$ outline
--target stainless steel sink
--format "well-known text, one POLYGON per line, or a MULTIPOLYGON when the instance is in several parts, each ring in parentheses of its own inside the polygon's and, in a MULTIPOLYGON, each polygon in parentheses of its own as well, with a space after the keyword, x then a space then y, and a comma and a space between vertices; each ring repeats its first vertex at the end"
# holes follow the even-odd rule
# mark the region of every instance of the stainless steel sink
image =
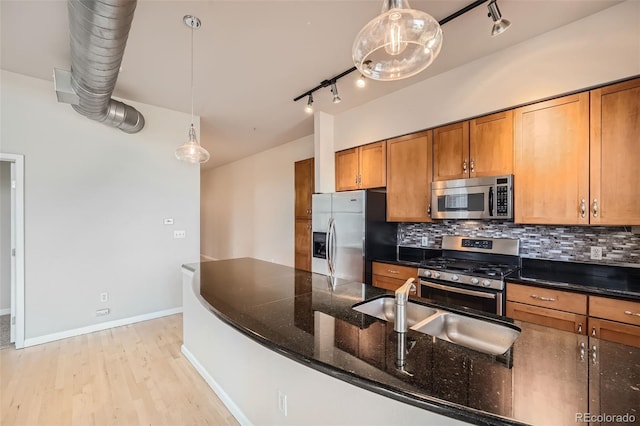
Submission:
POLYGON ((416 331, 433 336, 475 350, 492 355, 500 355, 505 353, 513 344, 521 332, 517 327, 511 328, 510 326, 487 320, 480 319, 468 316, 444 311, 438 313, 409 328, 416 331))
MULTIPOLYGON (((395 317, 395 297, 391 296, 384 296, 358 303, 352 307, 355 310, 385 321, 394 321, 395 317)), ((407 322, 408 328, 437 313, 436 309, 410 301, 406 305, 407 322)))
MULTIPOLYGON (((410 329, 484 353, 492 355, 500 355, 505 353, 513 344, 520 334, 520 329, 513 325, 489 319, 483 319, 472 316, 447 311, 409 301, 406 306, 407 318, 407 324, 410 329)), ((385 321, 394 321, 394 312, 395 298, 391 296, 384 296, 362 302, 352 306, 355 310, 385 321)))

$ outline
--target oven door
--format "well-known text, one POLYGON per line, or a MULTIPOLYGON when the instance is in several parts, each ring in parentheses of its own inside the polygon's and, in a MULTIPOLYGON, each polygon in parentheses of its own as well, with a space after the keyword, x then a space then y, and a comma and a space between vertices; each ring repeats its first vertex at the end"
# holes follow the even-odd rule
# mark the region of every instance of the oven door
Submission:
POLYGON ((428 280, 421 278, 419 281, 421 289, 421 297, 428 299, 438 304, 447 305, 455 305, 470 308, 478 311, 487 312, 500 315, 504 315, 503 309, 504 307, 504 292, 493 290, 474 289, 465 287, 461 287, 428 280))

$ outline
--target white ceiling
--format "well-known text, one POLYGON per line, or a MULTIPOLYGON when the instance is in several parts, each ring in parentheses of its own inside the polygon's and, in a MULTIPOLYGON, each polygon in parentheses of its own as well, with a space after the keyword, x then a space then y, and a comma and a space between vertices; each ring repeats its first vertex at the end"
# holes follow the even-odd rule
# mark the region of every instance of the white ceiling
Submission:
MULTIPOLYGON (((201 116, 201 142, 213 156, 203 167, 214 167, 313 133, 313 118, 302 111, 307 99, 293 103, 293 98, 353 66, 351 55, 352 42, 361 27, 378 14, 382 4, 381 0, 351 1, 330 0, 310 1, 211 1, 139 0, 114 96, 190 113, 190 30, 181 19, 186 14, 197 15, 204 25, 194 33, 194 56, 195 113, 201 116)), ((315 92, 315 109, 335 114, 362 104, 411 84, 584 17, 616 4, 620 0, 498 0, 503 16, 514 23, 508 31, 497 37, 490 37, 491 22, 485 4, 444 25, 444 41, 441 53, 432 66, 417 76, 401 81, 388 83, 369 81, 365 89, 355 89, 356 72, 338 81, 338 88, 343 101, 336 105, 331 103, 331 94, 328 88, 315 92)), ((70 61, 67 9, 65 1, 0 0, 1 27, 0 64, 2 69, 52 81, 53 67, 69 69, 70 61)), ((423 10, 439 20, 472 2, 472 0, 411 1, 412 8, 423 10)), ((184 130, 186 141, 189 122, 178 123, 184 130)))

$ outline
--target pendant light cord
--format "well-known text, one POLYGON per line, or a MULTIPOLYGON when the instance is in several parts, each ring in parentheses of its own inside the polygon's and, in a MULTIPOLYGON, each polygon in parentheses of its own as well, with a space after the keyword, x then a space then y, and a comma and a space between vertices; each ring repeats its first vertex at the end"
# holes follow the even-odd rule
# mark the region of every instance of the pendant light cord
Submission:
POLYGON ((194 38, 194 29, 192 26, 191 31, 191 73, 190 80, 191 88, 190 86, 191 96, 191 124, 193 127, 194 115, 194 82, 193 84, 194 79, 193 75, 194 75, 194 38))

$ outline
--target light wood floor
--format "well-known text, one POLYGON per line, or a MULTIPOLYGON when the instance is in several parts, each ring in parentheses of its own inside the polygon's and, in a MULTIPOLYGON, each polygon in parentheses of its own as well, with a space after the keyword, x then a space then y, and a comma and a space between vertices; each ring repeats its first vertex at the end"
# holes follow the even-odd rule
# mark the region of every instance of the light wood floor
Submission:
POLYGON ((33 426, 72 425, 238 425, 236 421, 214 393, 180 352, 182 340, 182 314, 162 318, 107 330, 19 350, 7 348, 0 351, 0 422, 1 426, 18 425, 33 426))

